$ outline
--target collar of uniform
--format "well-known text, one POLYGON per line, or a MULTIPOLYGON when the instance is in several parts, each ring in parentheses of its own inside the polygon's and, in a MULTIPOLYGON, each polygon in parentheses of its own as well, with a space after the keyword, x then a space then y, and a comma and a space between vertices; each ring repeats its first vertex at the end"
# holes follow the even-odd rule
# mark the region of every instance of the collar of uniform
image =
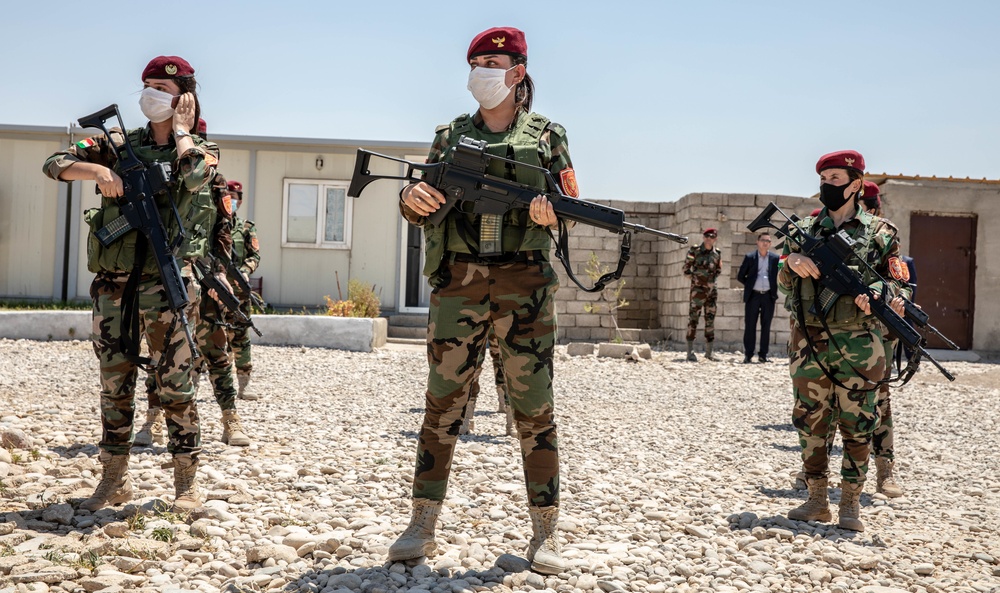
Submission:
POLYGON ((140 134, 140 146, 151 146, 155 147, 159 146, 170 147, 175 147, 175 140, 173 134, 169 135, 167 144, 161 145, 156 144, 154 140, 151 126, 151 122, 147 122, 146 126, 142 130, 140 134))
POLYGON ((502 133, 511 131, 516 127, 521 118, 526 116, 526 112, 522 109, 518 109, 515 114, 515 116, 509 125, 506 129, 494 132, 485 127, 485 122, 481 114, 480 109, 476 111, 472 118, 472 124, 484 132, 491 133, 502 133))

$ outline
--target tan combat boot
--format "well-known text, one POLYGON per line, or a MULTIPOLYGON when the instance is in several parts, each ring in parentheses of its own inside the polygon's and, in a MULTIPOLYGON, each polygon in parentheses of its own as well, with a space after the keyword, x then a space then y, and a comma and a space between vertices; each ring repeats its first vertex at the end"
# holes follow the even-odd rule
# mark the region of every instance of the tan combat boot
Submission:
POLYGON ((876 457, 876 491, 890 498, 897 498, 903 496, 903 492, 899 484, 895 481, 893 473, 894 467, 894 461, 880 457, 876 457))
POLYGON ((529 506, 529 513, 532 523, 533 536, 529 543, 526 555, 533 571, 543 574, 554 575, 565 571, 566 566, 561 554, 558 538, 557 524, 559 515, 559 508, 555 506, 547 507, 529 506))
POLYGON ((506 394, 505 389, 499 389, 499 387, 497 391, 498 397, 498 407, 497 409, 498 413, 506 413, 508 407, 506 394))
POLYGON ((798 507, 788 512, 787 517, 793 520, 808 521, 812 520, 828 522, 832 520, 832 513, 829 505, 828 492, 828 478, 814 478, 806 480, 809 493, 809 497, 807 501, 798 507))
POLYGON ((804 471, 800 471, 795 474, 793 481, 793 489, 798 490, 807 490, 808 488, 804 471))
POLYGON ((133 446, 145 447, 153 444, 162 445, 165 443, 164 429, 165 429, 164 413, 162 408, 150 408, 146 414, 146 421, 136 434, 133 441, 133 446))
POLYGON ((838 524, 840 528, 859 532, 864 531, 864 525, 860 519, 860 496, 863 489, 863 483, 856 483, 842 482, 841 487, 841 498, 839 506, 839 522, 838 524))
POLYGON ((238 391, 237 398, 250 401, 260 400, 260 395, 254 392, 248 392, 247 387, 250 381, 250 373, 237 373, 238 387, 238 391))
POLYGON ((129 455, 116 455, 103 451, 99 454, 99 461, 103 467, 102 477, 93 495, 82 502, 79 508, 93 512, 107 506, 120 504, 132 500, 133 496, 133 486, 128 470, 129 455))
POLYGON ((687 343, 687 361, 693 361, 691 362, 697 361, 697 358, 693 351, 694 346, 694 342, 689 340, 687 343))
POLYGON ((442 508, 442 501, 419 498, 412 498, 413 506, 411 520, 409 526, 389 548, 388 557, 389 561, 398 561, 414 559, 433 555, 438 548, 434 538, 437 520, 442 508))
POLYGON ((718 361, 719 359, 715 357, 713 353, 714 349, 714 345, 713 342, 706 342, 706 353, 705 358, 712 361, 718 361))
POLYGON ((171 511, 178 513, 189 512, 201 506, 202 500, 197 484, 197 470, 199 463, 197 459, 192 459, 190 455, 175 455, 172 460, 174 471, 175 501, 171 511))
POLYGON ((222 441, 225 444, 242 447, 251 445, 251 440, 242 427, 240 418, 236 410, 222 410, 222 422, 223 426, 222 441))

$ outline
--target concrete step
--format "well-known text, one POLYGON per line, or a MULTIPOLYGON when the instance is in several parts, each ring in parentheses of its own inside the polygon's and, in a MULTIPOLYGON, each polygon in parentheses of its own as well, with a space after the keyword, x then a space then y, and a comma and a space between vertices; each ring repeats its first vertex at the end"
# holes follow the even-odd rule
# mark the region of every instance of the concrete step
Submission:
POLYGON ((392 338, 401 338, 426 340, 427 332, 426 321, 423 326, 417 327, 395 326, 390 324, 387 330, 387 337, 392 338))
POLYGON ((390 327, 396 326, 399 327, 421 327, 426 328, 428 324, 428 318, 427 314, 390 314, 388 317, 388 323, 390 327))

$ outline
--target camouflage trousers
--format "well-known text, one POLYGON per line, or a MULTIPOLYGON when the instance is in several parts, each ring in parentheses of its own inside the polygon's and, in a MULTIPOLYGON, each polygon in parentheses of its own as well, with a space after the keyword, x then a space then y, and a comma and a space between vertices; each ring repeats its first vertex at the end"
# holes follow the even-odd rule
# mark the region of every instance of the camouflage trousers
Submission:
POLYGON ((558 277, 548 262, 531 262, 484 266, 472 263, 456 262, 445 266, 439 286, 431 293, 428 334, 429 375, 425 401, 426 412, 419 435, 413 491, 414 498, 444 500, 454 451, 468 401, 471 385, 484 353, 490 328, 496 332, 502 367, 519 437, 528 501, 537 507, 558 505, 559 467, 553 393, 553 356, 556 339, 555 294, 558 288, 558 277))
MULTIPOLYGON (((151 358, 158 360, 153 377, 165 416, 168 434, 168 451, 175 455, 190 455, 196 459, 201 450, 200 425, 191 378, 192 353, 179 320, 168 308, 165 291, 158 278, 141 281, 138 286, 140 325, 151 358)), ((127 276, 98 274, 92 284, 90 291, 93 302, 93 332, 91 337, 100 368, 102 437, 100 448, 114 455, 128 454, 131 447, 135 407, 135 393, 138 366, 127 359, 119 347, 122 302, 127 276)), ((198 284, 189 278, 185 278, 190 304, 186 312, 190 320, 196 317, 200 292, 198 284)))
MULTIPOLYGON (((234 316, 228 315, 228 322, 233 326, 228 331, 228 335, 229 345, 232 352, 237 374, 251 374, 252 368, 250 330, 247 326, 240 325, 234 316)), ((249 318, 252 314, 251 306, 249 300, 241 300, 239 309, 249 318)))
MULTIPOLYGON (((499 343, 496 333, 491 327, 488 333, 488 350, 493 362, 495 384, 499 393, 506 399, 506 388, 503 368, 500 356, 499 343)), ((468 409, 473 410, 475 409, 480 389, 480 385, 479 380, 485 358, 485 352, 479 356, 473 380, 470 389, 469 396, 468 409)))
POLYGON ((883 378, 886 364, 881 329, 877 327, 833 330, 834 345, 820 326, 807 328, 818 351, 811 355, 810 347, 800 325, 793 324, 789 345, 790 367, 794 399, 792 421, 799 435, 804 471, 808 478, 827 477, 829 463, 828 440, 834 427, 838 425, 844 444, 844 452, 841 473, 844 482, 859 483, 865 482, 873 434, 877 420, 876 404, 877 390, 852 391, 836 386, 822 371, 816 359, 843 384, 852 389, 858 389, 883 378))
MULTIPOLYGON (((872 435, 872 456, 876 458, 883 458, 890 461, 894 461, 894 433, 890 389, 888 385, 882 384, 878 389, 876 408, 877 417, 876 426, 872 435)), ((828 437, 827 447, 828 453, 832 453, 836 431, 832 429, 828 437)), ((883 345, 887 354, 887 364, 889 353, 893 352, 895 341, 885 341, 883 345)))
POLYGON ((689 315, 686 341, 695 341, 699 319, 703 309, 705 320, 705 338, 707 342, 713 342, 715 338, 715 330, 714 323, 717 310, 717 298, 718 292, 715 283, 708 285, 692 284, 689 297, 689 315))
MULTIPOLYGON (((193 320, 196 328, 195 340, 201 356, 193 366, 201 373, 207 368, 215 399, 223 411, 236 409, 236 397, 237 393, 234 381, 232 359, 226 327, 218 324, 222 317, 218 303, 206 295, 199 302, 197 318, 193 320)), ((149 408, 160 407, 161 400, 152 377, 147 376, 146 386, 149 408)))

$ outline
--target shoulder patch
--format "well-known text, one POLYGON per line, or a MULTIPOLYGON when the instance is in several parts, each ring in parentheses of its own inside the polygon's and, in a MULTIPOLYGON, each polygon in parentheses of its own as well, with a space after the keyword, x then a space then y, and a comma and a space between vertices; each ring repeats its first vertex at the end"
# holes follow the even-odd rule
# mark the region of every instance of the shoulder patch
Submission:
POLYGON ((206 152, 204 155, 204 159, 207 166, 217 166, 219 162, 218 158, 212 154, 206 152))
POLYGON ((258 239, 256 236, 252 237, 250 242, 251 246, 254 250, 259 251, 259 243, 258 239))
POLYGON ((233 214, 232 199, 227 195, 220 200, 222 206, 225 214, 227 218, 231 218, 233 214))
POLYGON ((894 256, 889 258, 888 265, 890 273, 894 279, 906 282, 910 279, 908 267, 903 263, 899 257, 894 256))
POLYGON ((564 193, 568 196, 578 198, 580 194, 578 184, 575 176, 575 172, 572 167, 568 167, 560 171, 560 184, 562 187, 564 193))
POLYGON ((97 141, 92 137, 80 141, 76 143, 75 147, 81 150, 85 150, 92 147, 97 145, 97 141))

